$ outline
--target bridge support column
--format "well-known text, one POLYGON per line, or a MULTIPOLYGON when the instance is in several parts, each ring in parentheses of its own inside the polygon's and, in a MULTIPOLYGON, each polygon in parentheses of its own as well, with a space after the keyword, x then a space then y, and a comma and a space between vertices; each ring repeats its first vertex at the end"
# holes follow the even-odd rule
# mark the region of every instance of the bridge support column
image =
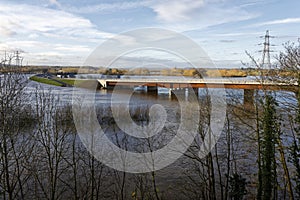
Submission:
POLYGON ((183 100, 187 97, 186 92, 186 88, 172 89, 171 87, 169 90, 169 97, 172 99, 183 100))
POLYGON ((147 92, 149 93, 153 93, 154 95, 154 93, 158 94, 158 87, 156 86, 147 86, 147 92))
POLYGON ((187 97, 189 101, 197 101, 198 100, 199 92, 199 88, 188 88, 188 97, 187 97))
MULTIPOLYGON (((198 98, 199 92, 199 88, 190 88, 188 89, 188 93, 189 93, 193 94, 194 92, 195 96, 197 96, 198 98)), ((190 95, 189 94, 189 96, 190 96, 190 95)))
POLYGON ((244 100, 243 104, 244 102, 244 107, 251 108, 253 107, 254 109, 254 90, 248 89, 244 89, 244 100))
POLYGON ((180 95, 185 96, 186 94, 186 88, 181 88, 177 89, 174 89, 173 91, 176 95, 180 95))
POLYGON ((173 92, 174 89, 172 88, 167 89, 169 90, 168 93, 169 93, 169 97, 171 100, 176 98, 175 94, 173 92))
POLYGON ((115 86, 111 85, 108 85, 104 88, 108 90, 113 90, 115 86))

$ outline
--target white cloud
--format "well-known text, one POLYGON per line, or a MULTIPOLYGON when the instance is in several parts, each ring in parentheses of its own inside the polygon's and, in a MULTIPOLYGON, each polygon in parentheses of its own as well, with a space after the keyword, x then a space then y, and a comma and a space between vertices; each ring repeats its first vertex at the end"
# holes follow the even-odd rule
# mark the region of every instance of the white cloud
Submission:
POLYGON ((39 37, 39 35, 35 33, 31 34, 28 36, 30 39, 34 39, 39 37))
POLYGON ((56 6, 60 7, 60 3, 56 0, 49 0, 50 4, 56 5, 56 6))
POLYGON ((158 18, 165 21, 170 22, 186 20, 190 19, 191 16, 190 13, 195 11, 196 9, 201 7, 204 6, 204 0, 196 0, 198 1, 192 0, 175 0, 173 1, 160 1, 156 4, 152 6, 153 10, 157 13, 158 18))
POLYGON ((0 43, 0 51, 13 51, 20 50, 25 52, 29 52, 31 50, 33 51, 37 49, 40 50, 41 50, 45 49, 49 47, 49 44, 37 41, 27 40, 12 40, 10 41, 6 41, 2 43, 0 43))
MULTIPOLYGON (((23 50, 25 62, 29 61, 30 64, 39 64, 54 65, 52 64, 67 65, 82 64, 85 59, 94 47, 92 47, 105 39, 112 36, 113 34, 101 31, 89 20, 83 17, 66 12, 61 10, 57 10, 38 6, 26 5, 22 4, 18 5, 11 4, 7 4, 0 2, 0 36, 1 40, 0 45, 0 51, 8 51, 23 50)), ((55 3, 56 1, 51 2, 55 3)))
POLYGON ((80 45, 69 45, 61 44, 57 44, 56 46, 55 44, 54 50, 65 52, 67 52, 74 53, 72 52, 78 53, 82 52, 83 53, 87 53, 91 52, 91 50, 88 46, 80 45))
POLYGON ((10 46, 13 47, 17 47, 27 52, 32 48, 31 52, 40 52, 44 50, 45 51, 54 51, 52 52, 58 51, 61 53, 69 53, 74 54, 74 53, 78 54, 83 53, 88 53, 92 51, 93 50, 89 47, 85 45, 68 44, 56 43, 53 44, 39 41, 27 40, 16 40, 12 41, 8 41, 4 43, 0 43, 0 49, 6 47, 10 46))
POLYGON ((39 53, 40 52, 35 53, 27 54, 24 55, 25 60, 24 58, 23 64, 25 64, 28 62, 29 66, 30 64, 41 65, 55 65, 70 66, 79 65, 79 63, 83 63, 84 59, 84 57, 61 52, 53 51, 46 51, 39 53))
MULTIPOLYGON (((164 27, 178 31, 183 31, 195 28, 201 28, 236 21, 241 21, 253 18, 259 16, 255 13, 250 13, 245 10, 243 6, 232 6, 224 7, 228 4, 225 4, 226 0, 152 0, 143 0, 139 1, 128 1, 105 3, 76 7, 72 6, 70 7, 64 6, 63 9, 73 13, 81 13, 92 14, 90 13, 116 12, 144 7, 152 10, 157 20, 156 22, 164 27)), ((148 15, 148 19, 153 16, 148 15)))
POLYGON ((1 14, 0 15, 1 22, 0 25, 0 35, 7 37, 9 37, 15 35, 16 33, 14 29, 14 27, 17 27, 17 24, 16 24, 8 18, 7 20, 2 19, 1 14))
POLYGON ((211 36, 216 37, 230 37, 230 38, 234 37, 247 36, 251 35, 258 36, 262 34, 261 32, 234 32, 232 33, 220 33, 214 34, 211 36))
MULTIPOLYGON (((0 37, 3 41, 0 44, 0 49, 4 49, 16 47, 22 49, 27 52, 25 58, 31 62, 50 64, 59 63, 66 64, 78 62, 79 64, 87 56, 91 49, 104 40, 113 36, 113 34, 101 31, 88 19, 77 14, 71 14, 69 11, 77 13, 85 13, 89 14, 94 12, 95 16, 100 13, 109 12, 114 12, 139 8, 144 8, 138 11, 144 11, 146 8, 154 12, 147 12, 141 16, 145 17, 145 22, 149 22, 147 25, 165 28, 174 30, 178 32, 200 29, 220 24, 245 20, 258 16, 255 13, 246 11, 243 7, 235 6, 221 2, 224 0, 160 0, 148 1, 150 0, 101 3, 93 6, 89 5, 76 8, 67 8, 65 4, 61 4, 56 0, 48 0, 48 8, 45 7, 21 4, 18 5, 0 2, 0 37), (60 9, 50 9, 55 7, 60 9)), ((124 37, 119 40, 123 44, 132 45, 136 43, 135 38, 124 37)), ((129 28, 126 23, 112 25, 121 28, 129 28)), ((136 26, 141 26, 144 19, 138 19, 136 26)), ((228 33, 228 37, 242 34, 244 33, 228 33)), ((155 39, 159 36, 152 35, 155 39)), ((119 14, 111 17, 117 17, 119 14)), ((125 13, 124 18, 127 17, 125 13)))
POLYGON ((0 17, 1 21, 0 28, 0 35, 5 36, 10 36, 14 34, 24 34, 28 35, 37 34, 54 34, 60 36, 76 36, 81 35, 82 32, 86 33, 89 37, 109 37, 111 34, 99 31, 89 20, 82 17, 71 14, 63 11, 40 7, 28 5, 21 5, 23 4, 17 6, 5 4, 0 4, 0 17))
POLYGON ((156 1, 150 6, 156 14, 159 21, 164 27, 178 31, 187 31, 201 29, 206 28, 212 26, 233 22, 242 21, 254 18, 258 16, 258 14, 253 12, 249 12, 242 7, 238 6, 231 6, 223 2, 223 0, 200 0, 196 1, 192 0, 176 0, 172 1, 156 1))
POLYGON ((71 12, 80 13, 87 13, 106 12, 113 12, 121 10, 133 9, 136 8, 146 6, 149 4, 149 1, 122 1, 124 2, 108 3, 103 3, 92 5, 77 7, 68 7, 63 8, 71 12))
POLYGON ((275 20, 259 23, 255 24, 252 26, 257 27, 269 25, 287 24, 296 23, 300 23, 300 18, 287 18, 283 19, 275 20))

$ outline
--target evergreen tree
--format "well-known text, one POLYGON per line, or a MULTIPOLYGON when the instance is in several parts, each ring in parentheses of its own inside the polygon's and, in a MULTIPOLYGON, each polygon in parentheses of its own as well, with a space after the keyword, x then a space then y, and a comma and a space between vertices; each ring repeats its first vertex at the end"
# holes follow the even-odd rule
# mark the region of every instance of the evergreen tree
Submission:
POLYGON ((275 149, 276 136, 279 134, 278 129, 278 121, 276 117, 276 108, 275 110, 276 103, 275 99, 268 93, 265 98, 263 114, 262 128, 263 132, 262 137, 262 199, 266 200, 274 198, 277 192, 276 189, 277 185, 276 176, 276 170, 275 149))

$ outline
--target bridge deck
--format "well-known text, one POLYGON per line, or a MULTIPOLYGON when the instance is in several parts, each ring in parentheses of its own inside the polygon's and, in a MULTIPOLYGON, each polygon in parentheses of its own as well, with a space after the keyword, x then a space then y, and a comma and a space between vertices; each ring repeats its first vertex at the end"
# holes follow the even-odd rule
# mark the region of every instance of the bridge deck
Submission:
POLYGON ((147 79, 133 78, 127 79, 98 79, 98 82, 105 88, 109 87, 113 87, 117 85, 124 86, 149 86, 154 87, 177 88, 221 88, 244 89, 262 89, 281 90, 285 90, 296 91, 298 87, 298 83, 283 83, 275 82, 267 80, 263 82, 256 80, 226 79, 222 78, 222 79, 179 79, 147 79))

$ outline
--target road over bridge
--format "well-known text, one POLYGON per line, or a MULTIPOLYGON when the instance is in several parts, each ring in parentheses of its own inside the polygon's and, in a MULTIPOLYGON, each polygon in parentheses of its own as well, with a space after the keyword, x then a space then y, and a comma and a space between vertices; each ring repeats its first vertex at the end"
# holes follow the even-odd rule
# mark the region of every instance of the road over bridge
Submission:
POLYGON ((283 90, 297 92, 299 87, 297 83, 289 83, 279 82, 268 80, 261 81, 257 79, 241 78, 208 78, 204 79, 186 78, 186 79, 181 77, 177 78, 158 78, 160 79, 152 78, 148 78, 144 79, 140 78, 135 78, 129 77, 131 78, 105 79, 98 79, 101 88, 108 89, 112 89, 116 86, 126 88, 132 88, 142 86, 147 86, 147 92, 157 92, 159 87, 169 88, 169 95, 179 90, 188 89, 193 89, 195 93, 198 93, 198 88, 217 88, 240 89, 244 89, 244 103, 249 103, 253 102, 254 90, 260 89, 271 90, 283 90))
POLYGON ((219 88, 242 89, 256 89, 277 90, 281 90, 296 91, 298 86, 297 82, 293 83, 287 83, 281 82, 283 83, 268 80, 262 81, 261 80, 242 78, 244 79, 236 78, 225 78, 215 79, 211 78, 207 79, 185 79, 181 78, 175 79, 176 78, 170 79, 156 79, 148 78, 150 79, 132 78, 123 78, 119 79, 98 79, 98 81, 103 88, 108 89, 113 89, 116 85, 121 86, 127 86, 131 87, 142 86, 146 86, 153 89, 153 87, 161 87, 173 89, 182 88, 219 88))

